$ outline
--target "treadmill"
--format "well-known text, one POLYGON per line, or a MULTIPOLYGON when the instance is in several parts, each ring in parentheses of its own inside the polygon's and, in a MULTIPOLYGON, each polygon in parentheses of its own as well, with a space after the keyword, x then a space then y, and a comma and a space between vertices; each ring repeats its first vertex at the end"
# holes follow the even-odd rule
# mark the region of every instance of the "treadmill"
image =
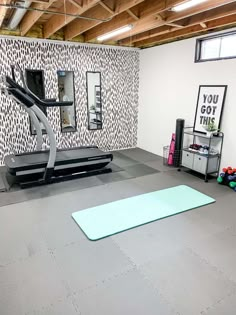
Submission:
POLYGON ((4 86, 0 91, 13 99, 24 108, 31 118, 36 129, 37 143, 36 151, 27 153, 15 154, 7 155, 4 160, 7 170, 23 188, 38 185, 52 183, 75 178, 104 173, 111 172, 110 168, 106 167, 113 159, 113 155, 108 152, 104 152, 93 146, 81 147, 77 147, 64 150, 57 148, 55 135, 45 115, 39 107, 71 106, 74 102, 58 102, 54 99, 43 100, 39 98, 29 90, 25 81, 23 72, 18 68, 24 87, 20 86, 15 79, 14 67, 12 70, 12 78, 5 76, 2 79, 4 86), (49 138, 49 150, 41 150, 43 141, 40 122, 43 124, 49 138))

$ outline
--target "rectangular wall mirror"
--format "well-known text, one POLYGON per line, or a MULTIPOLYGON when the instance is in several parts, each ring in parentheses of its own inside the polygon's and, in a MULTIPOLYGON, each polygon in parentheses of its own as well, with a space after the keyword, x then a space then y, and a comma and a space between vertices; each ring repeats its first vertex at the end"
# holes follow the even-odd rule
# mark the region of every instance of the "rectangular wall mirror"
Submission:
POLYGON ((60 101, 73 101, 73 104, 70 106, 60 107, 60 111, 61 129, 62 132, 72 132, 76 131, 76 112, 75 107, 74 86, 74 75, 73 71, 57 71, 58 81, 59 102, 60 101))
POLYGON ((88 125, 88 129, 91 130, 95 130, 102 129, 102 113, 101 92, 101 73, 99 72, 95 72, 87 71, 86 73, 87 95, 88 125))
MULTIPOLYGON (((37 96, 41 99, 45 99, 45 93, 44 78, 44 74, 43 70, 27 69, 25 71, 26 81, 28 88, 37 96)), ((30 121, 30 130, 32 135, 35 135, 36 133, 35 127, 34 126, 31 120, 30 121)), ((47 110, 45 107, 41 106, 40 107, 40 108, 47 117, 47 110)), ((43 125, 41 125, 42 131, 44 133, 46 133, 46 130, 45 130, 43 125)))

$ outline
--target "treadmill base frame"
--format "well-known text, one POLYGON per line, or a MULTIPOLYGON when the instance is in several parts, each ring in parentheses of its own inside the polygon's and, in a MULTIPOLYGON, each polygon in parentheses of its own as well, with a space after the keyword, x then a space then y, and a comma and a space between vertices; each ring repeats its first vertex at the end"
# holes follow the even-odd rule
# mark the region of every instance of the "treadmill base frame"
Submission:
POLYGON ((112 169, 110 168, 105 168, 107 167, 104 168, 95 170, 84 172, 71 174, 60 176, 53 176, 48 180, 44 180, 43 178, 36 181, 20 182, 19 183, 19 184, 22 189, 38 186, 50 184, 57 183, 65 181, 70 180, 81 178, 98 175, 112 172, 112 169))

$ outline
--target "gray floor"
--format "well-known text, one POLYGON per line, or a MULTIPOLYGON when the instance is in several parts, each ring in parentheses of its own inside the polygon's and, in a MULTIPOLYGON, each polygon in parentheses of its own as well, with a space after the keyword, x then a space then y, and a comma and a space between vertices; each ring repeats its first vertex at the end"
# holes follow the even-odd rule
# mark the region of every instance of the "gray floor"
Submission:
POLYGON ((1 193, 0 224, 0 315, 7 315, 75 315, 122 315, 126 314, 169 315, 173 314, 184 315, 234 315, 236 307, 236 219, 235 194, 230 188, 219 185, 213 180, 208 183, 192 175, 163 166, 161 158, 139 149, 131 149, 115 153, 114 168, 117 167, 116 172, 91 178, 23 191, 13 190, 9 193, 1 193), (88 241, 71 217, 72 212, 123 198, 177 185, 186 184, 215 198, 217 203, 142 226, 95 242, 88 241))

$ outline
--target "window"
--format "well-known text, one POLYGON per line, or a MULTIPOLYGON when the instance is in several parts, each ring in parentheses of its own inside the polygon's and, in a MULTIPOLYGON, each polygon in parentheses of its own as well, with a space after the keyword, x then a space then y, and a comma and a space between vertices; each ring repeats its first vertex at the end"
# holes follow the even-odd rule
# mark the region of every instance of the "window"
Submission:
POLYGON ((229 32, 231 33, 222 34, 210 37, 206 37, 202 39, 197 39, 196 45, 195 58, 195 62, 196 62, 225 59, 230 58, 236 58, 236 32, 229 32))

